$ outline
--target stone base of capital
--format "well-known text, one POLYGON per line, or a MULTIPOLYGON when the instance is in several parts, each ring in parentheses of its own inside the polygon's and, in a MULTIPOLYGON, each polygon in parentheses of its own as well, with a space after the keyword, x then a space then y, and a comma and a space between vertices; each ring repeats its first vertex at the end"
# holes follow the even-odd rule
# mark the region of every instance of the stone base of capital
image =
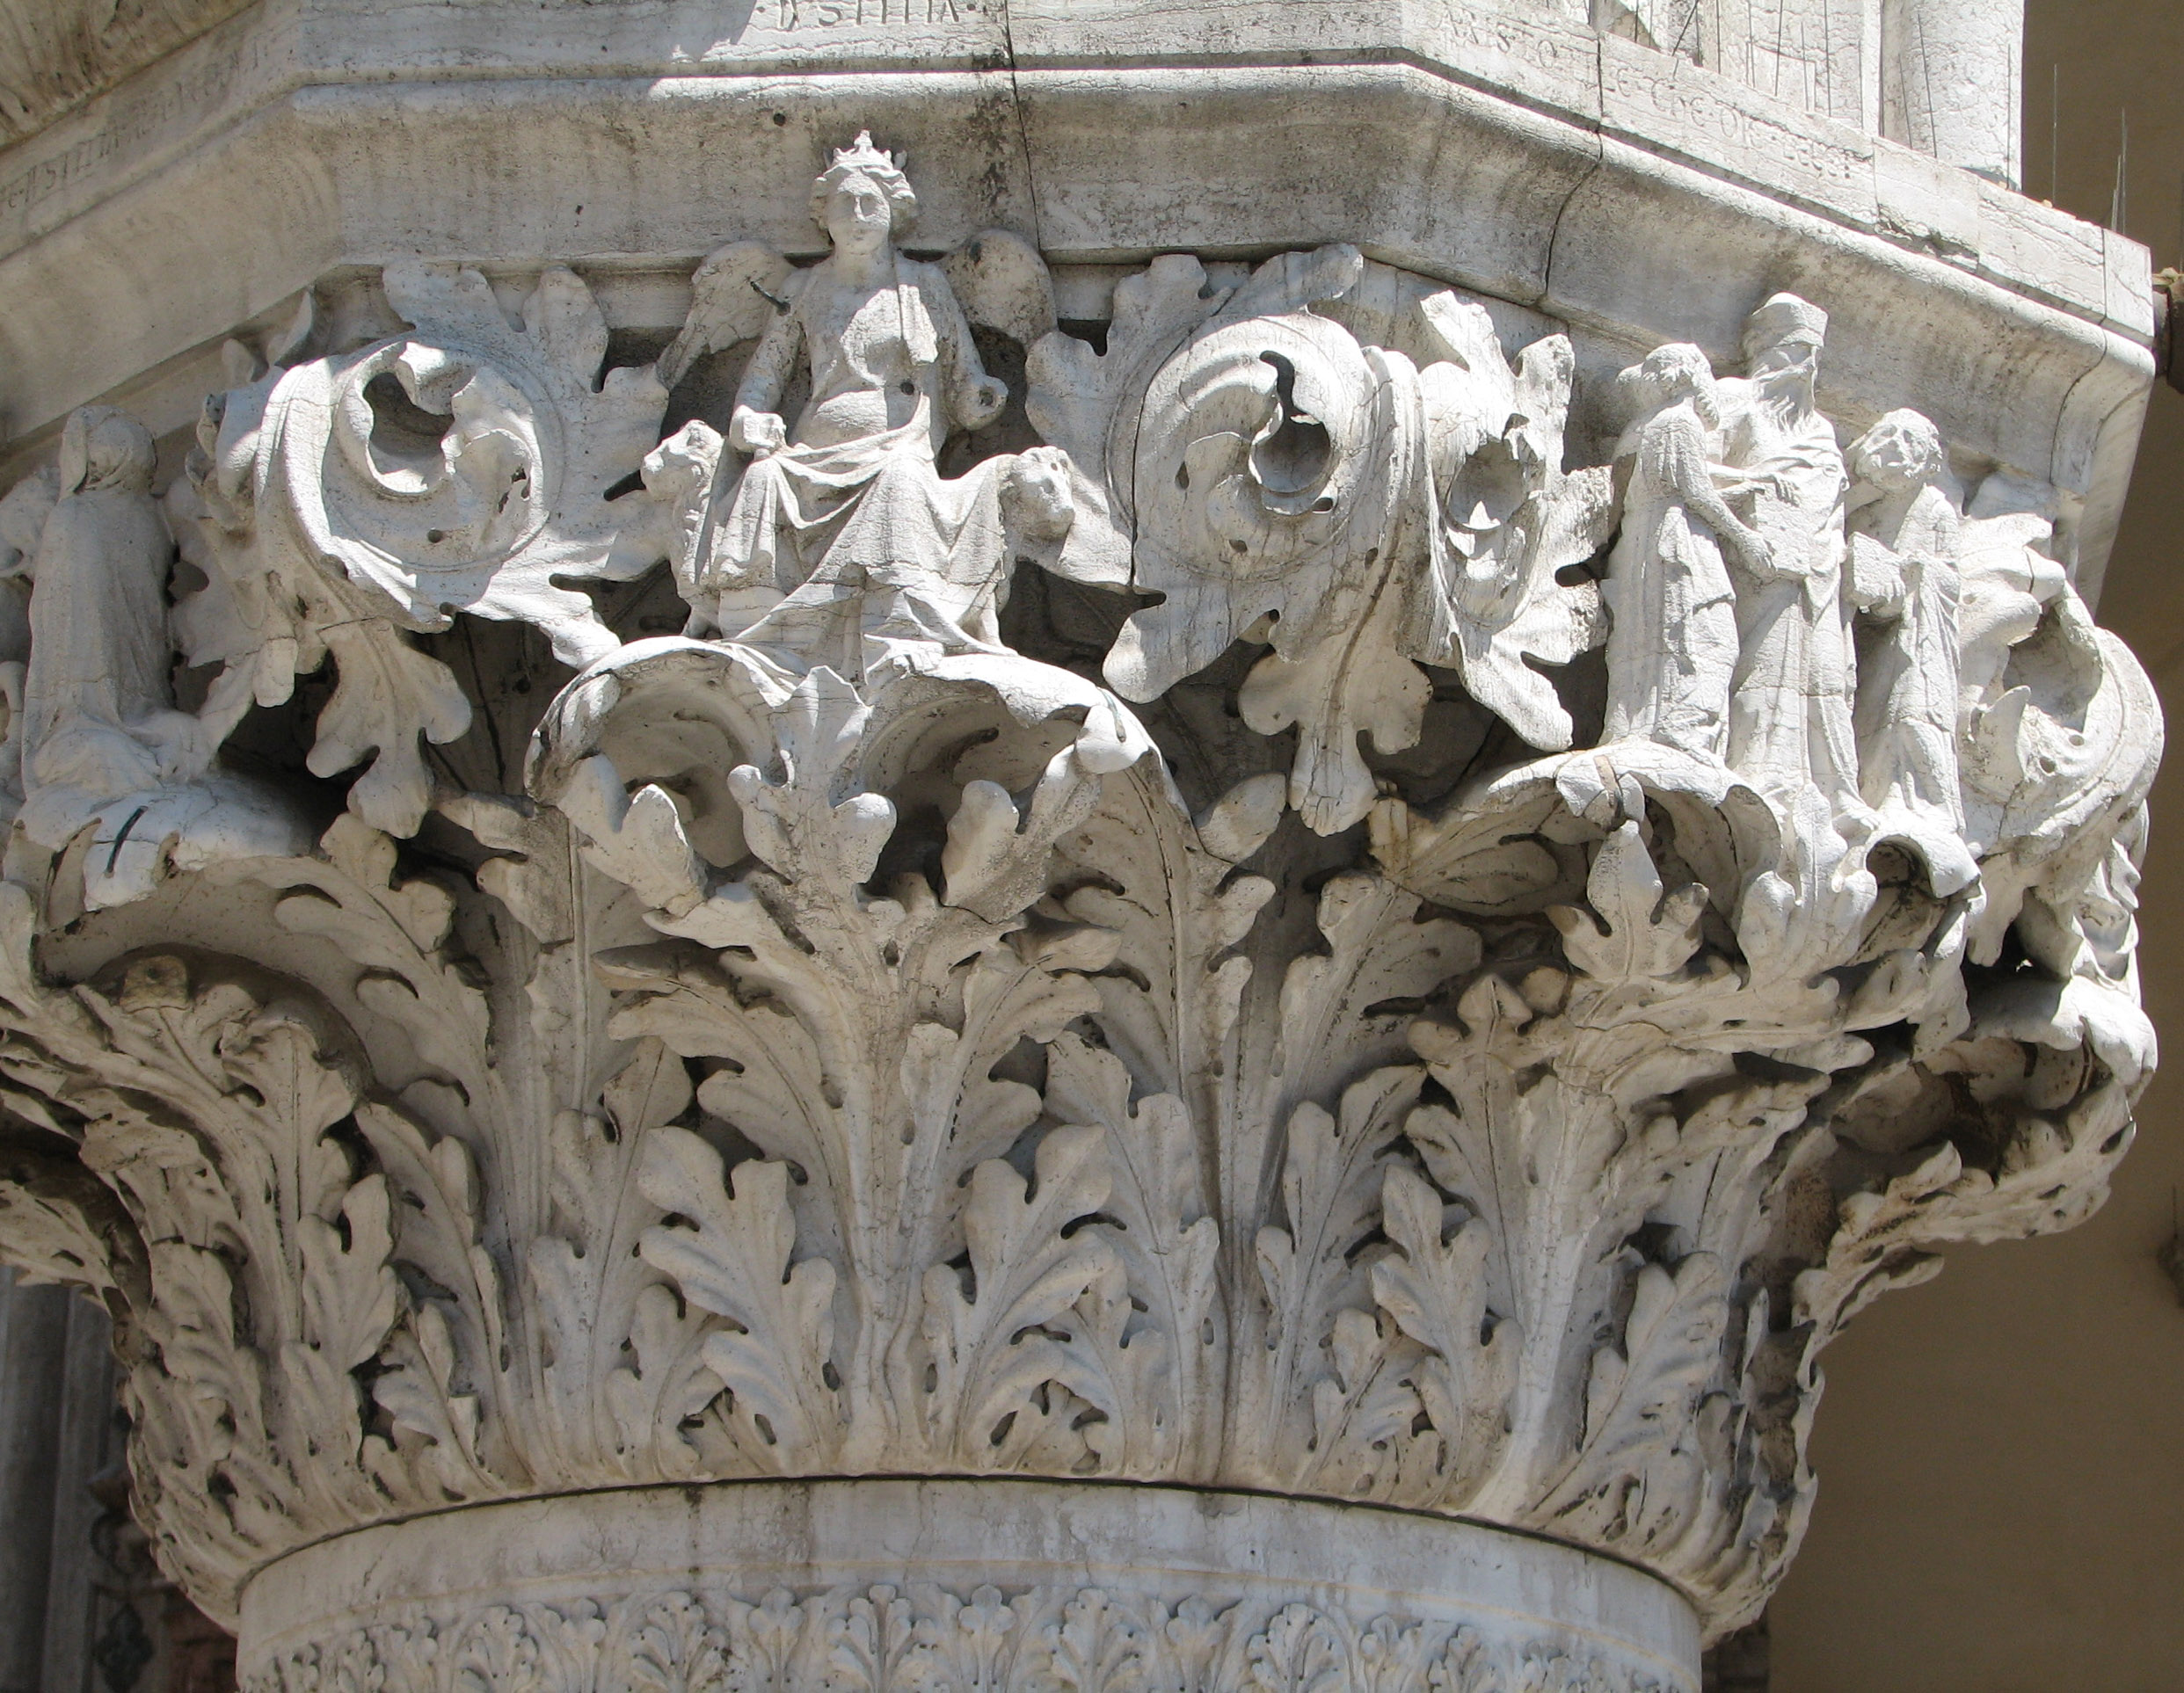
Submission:
POLYGON ((776 1693, 1075 1689, 1077 1693, 1696 1693, 1700 1624, 1682 1595, 1638 1570, 1564 1545, 1481 1525, 1373 1508, 1183 1488, 1005 1480, 867 1479, 640 1488, 524 1500, 379 1525, 297 1551, 261 1572, 244 1597, 239 1669, 249 1689, 382 1688, 387 1693, 525 1689, 542 1693, 776 1693))

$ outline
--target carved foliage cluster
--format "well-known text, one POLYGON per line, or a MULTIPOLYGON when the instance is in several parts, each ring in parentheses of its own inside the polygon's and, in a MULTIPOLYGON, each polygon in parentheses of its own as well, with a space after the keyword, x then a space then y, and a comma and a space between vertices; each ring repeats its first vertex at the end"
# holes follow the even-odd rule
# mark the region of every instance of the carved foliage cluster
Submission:
POLYGON ((932 1586, 845 1588, 799 1595, 778 1588, 753 1602, 678 1590, 641 1594, 609 1603, 487 1605, 441 1623, 426 1618, 378 1624, 280 1656, 244 1684, 251 1693, 439 1693, 454 1689, 535 1693, 783 1693, 802 1687, 837 1693, 1196 1693, 1213 1688, 1286 1693, 1657 1693, 1660 1682, 1627 1668, 1544 1644, 1510 1645, 1471 1625, 1401 1622, 1294 1602, 1277 1608, 1194 1595, 1170 1602, 1090 1588, 1008 1593, 985 1584, 964 1597, 932 1586))
MULTIPOLYGON (((120 910, 69 926, 67 857, 0 886, 0 1082, 11 1116, 0 1230, 12 1261, 96 1285, 127 1319, 139 1495, 170 1565, 217 1612, 268 1559, 339 1528, 457 1502, 621 1484, 813 1474, 1014 1472, 1209 1483, 1466 1514, 1606 1550, 1666 1575, 1728 1627, 1760 1605, 1801 1531, 1819 1349, 1875 1292, 1931 1272, 1938 1246, 2065 1224, 2096 1203, 2152 1054, 2131 970, 2136 834, 2158 737, 2143 676, 2092 628, 2031 533, 1978 531, 1963 629, 1966 884, 1811 787, 1787 794, 1636 741, 1571 753, 1580 702, 1548 675, 1599 642, 1596 559, 1620 518, 1608 471, 1564 469, 1575 357, 1562 336, 1507 360, 1485 309, 1422 288, 1376 308, 1354 251, 1284 258, 1227 292, 1180 257, 1121 284, 1104 352, 1055 331, 1029 348, 1030 422, 1059 454, 1006 470, 1069 519, 1037 560, 1067 581, 1165 595, 1115 620, 1103 673, 1154 731, 1088 675, 946 629, 921 645, 865 606, 888 654, 852 677, 776 638, 623 641, 561 578, 629 576, 742 489, 627 491, 666 396, 650 367, 604 373, 605 321, 575 278, 550 272, 514 318, 474 272, 389 274, 404 328, 266 373, 215 403, 169 513, 207 583, 182 618, 190 658, 223 662, 208 712, 276 708, 331 653, 310 770, 367 767, 312 852, 212 856, 120 910), (461 611, 542 627, 584 671, 545 710, 524 777, 458 785, 424 757, 483 712, 519 739, 537 710, 470 699, 418 640, 461 611), (1549 757, 1475 740, 1431 806, 1401 798, 1455 687, 1549 757)), ((870 1591, 706 1609, 681 1594, 580 1612, 498 1607, 426 1631, 388 1626, 284 1663, 273 1686, 860 1687, 1607 1688, 1588 1668, 1292 1609, 1257 1621, 1075 1595, 1037 1624, 1019 1599, 870 1591)), ((950 499, 929 460, 873 460, 897 524, 950 499)))
POLYGON ((208 402, 190 471, 171 484, 165 505, 183 555, 204 580, 178 607, 175 635, 189 665, 220 666, 208 716, 224 735, 249 706, 277 707, 331 659, 336 685, 317 714, 309 769, 325 777, 365 766, 350 788, 349 806, 368 823, 399 836, 415 833, 431 796, 422 743, 448 744, 470 727, 473 706, 454 673, 406 636, 450 628, 457 613, 531 623, 550 632, 557 658, 580 664, 619 644, 570 579, 627 579, 655 558, 610 500, 651 449, 666 395, 648 366, 602 371, 608 327, 587 286, 568 270, 549 269, 512 311, 477 270, 411 263, 386 269, 386 307, 405 326, 315 359, 302 354, 338 331, 302 318, 274 348, 273 368, 208 402))

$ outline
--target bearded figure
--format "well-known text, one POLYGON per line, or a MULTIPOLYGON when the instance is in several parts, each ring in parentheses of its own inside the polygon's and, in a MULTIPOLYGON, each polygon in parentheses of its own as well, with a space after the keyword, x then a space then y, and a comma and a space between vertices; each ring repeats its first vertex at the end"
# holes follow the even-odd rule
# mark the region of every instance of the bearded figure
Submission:
POLYGON ((1838 825, 1863 818, 1853 723, 1855 665, 1844 578, 1845 467, 1832 426, 1816 405, 1815 381, 1828 322, 1826 312, 1794 294, 1769 298, 1748 320, 1744 340, 1747 377, 1722 383, 1722 459, 1736 478, 1722 492, 1765 543, 1764 571, 1757 554, 1732 557, 1739 650, 1730 708, 1728 760, 1732 769, 1787 810, 1811 786, 1824 797, 1838 825))

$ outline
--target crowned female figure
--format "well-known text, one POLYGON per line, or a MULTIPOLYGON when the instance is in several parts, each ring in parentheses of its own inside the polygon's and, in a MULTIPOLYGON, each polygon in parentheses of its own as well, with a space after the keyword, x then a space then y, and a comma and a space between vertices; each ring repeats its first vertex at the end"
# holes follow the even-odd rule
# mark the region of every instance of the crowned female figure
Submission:
POLYGON ((723 633, 798 674, 823 663, 848 679, 915 666, 921 654, 1001 651, 996 619, 1009 561, 1001 510, 1017 461, 988 461, 958 480, 943 479, 935 460, 952 428, 978 429, 999 416, 1008 390, 982 367, 969 325, 942 269, 906 258, 892 243, 915 214, 915 197, 898 163, 862 134, 814 183, 812 214, 827 230, 834 251, 819 265, 789 273, 772 322, 748 364, 731 419, 728 445, 753 458, 714 530, 698 576, 702 595, 749 589, 785 595, 749 629, 723 633), (778 411, 801 362, 809 371, 811 396, 791 430, 778 411))

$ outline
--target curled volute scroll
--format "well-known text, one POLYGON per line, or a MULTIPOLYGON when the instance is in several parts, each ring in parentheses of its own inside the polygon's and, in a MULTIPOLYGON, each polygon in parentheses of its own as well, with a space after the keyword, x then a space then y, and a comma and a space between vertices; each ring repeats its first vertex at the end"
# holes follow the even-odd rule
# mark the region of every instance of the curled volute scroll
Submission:
POLYGON ((413 265, 389 267, 382 276, 388 303, 411 327, 353 352, 305 361, 227 401, 212 454, 223 485, 239 495, 245 462, 257 521, 292 525, 286 540, 382 604, 398 626, 419 631, 448 628, 456 612, 532 622, 548 632, 563 660, 580 664, 616 645, 586 597, 555 580, 634 576, 653 559, 616 546, 622 528, 608 495, 651 447, 666 394, 648 368, 604 370, 608 328, 586 284, 566 270, 547 271, 510 314, 478 271, 413 265))
POLYGON ((623 493, 654 441, 666 395, 649 367, 607 369, 608 327, 586 285, 568 270, 549 269, 521 299, 504 304, 477 270, 410 263, 384 272, 387 306, 410 326, 356 348, 302 358, 312 326, 300 323, 285 365, 208 402, 192 466, 168 497, 186 555, 207 580, 178 609, 178 631, 190 663, 222 665, 210 709, 223 737, 251 705, 278 706, 331 654, 339 684, 318 719, 310 769, 322 777, 368 765, 349 794, 352 810, 395 834, 414 833, 431 793, 419 742, 448 743, 470 727, 471 707, 451 673, 407 637, 451 628, 458 613, 540 628, 562 661, 579 665, 621 644, 569 579, 622 580, 643 573, 659 556, 623 493))
POLYGON ((1556 579, 1599 549, 1613 519, 1605 471, 1566 472, 1562 461, 1574 363, 1566 338, 1545 337, 1510 364, 1484 309, 1441 293, 1412 299, 1388 326, 1390 345, 1370 345, 1315 307, 1353 293, 1365 270, 1355 249, 1333 247, 1270 262, 1232 294, 1212 297, 1190 266, 1167 260, 1123 297, 1104 360, 1049 342, 1032 367, 1041 421, 1082 462, 1105 465, 1108 497, 1097 504, 1135 542, 1132 585, 1163 599, 1129 620, 1108 659, 1107 674, 1126 698, 1154 699, 1247 636, 1272 644, 1241 694, 1246 720, 1263 734, 1298 728, 1291 801, 1314 831, 1334 834, 1362 819, 1377 791, 1358 744, 1362 734, 1389 754, 1416 744, 1431 687, 1422 664, 1452 667, 1474 698, 1538 747, 1569 746, 1574 726, 1551 681, 1527 664, 1565 665, 1603 636, 1596 590, 1556 579), (1098 381, 1178 318, 1201 321, 1139 394, 1098 381))
POLYGON ((1735 378, 1693 345, 1636 352, 1324 246, 1246 269, 1168 254, 1117 283, 1103 346, 1059 327, 1044 260, 1020 235, 987 231, 936 260, 905 250, 916 203, 905 164, 862 137, 825 159, 810 206, 829 250, 813 265, 737 240, 698 267, 688 318, 627 338, 610 370, 605 314, 570 271, 511 284, 453 267, 391 266, 380 305, 305 315, 209 406, 187 467, 154 502, 144 431, 87 411, 64 463, 0 500, 0 566, 30 579, 0 640, 25 813, 0 881, 0 1254, 97 1287, 126 1320, 140 1501, 172 1570, 222 1611, 270 1559, 364 1523, 511 1497, 760 1477, 1005 1473, 1176 1483, 1375 1502, 1523 1528, 1650 1568, 1729 1628, 1763 1603, 1802 1530, 1819 1349, 1875 1292, 1926 1275, 1945 1244, 2064 1226, 2096 1204, 2154 1056, 2133 972, 2137 862, 2160 726, 2146 678, 2071 591, 2061 498, 1899 409, 1854 432, 1821 411, 1825 314, 1787 295, 1759 305, 1735 378), (244 770, 305 746, 263 833, 189 830, 244 770), (100 751, 132 774, 41 802, 100 751), (574 677, 548 681, 533 628, 574 677))

